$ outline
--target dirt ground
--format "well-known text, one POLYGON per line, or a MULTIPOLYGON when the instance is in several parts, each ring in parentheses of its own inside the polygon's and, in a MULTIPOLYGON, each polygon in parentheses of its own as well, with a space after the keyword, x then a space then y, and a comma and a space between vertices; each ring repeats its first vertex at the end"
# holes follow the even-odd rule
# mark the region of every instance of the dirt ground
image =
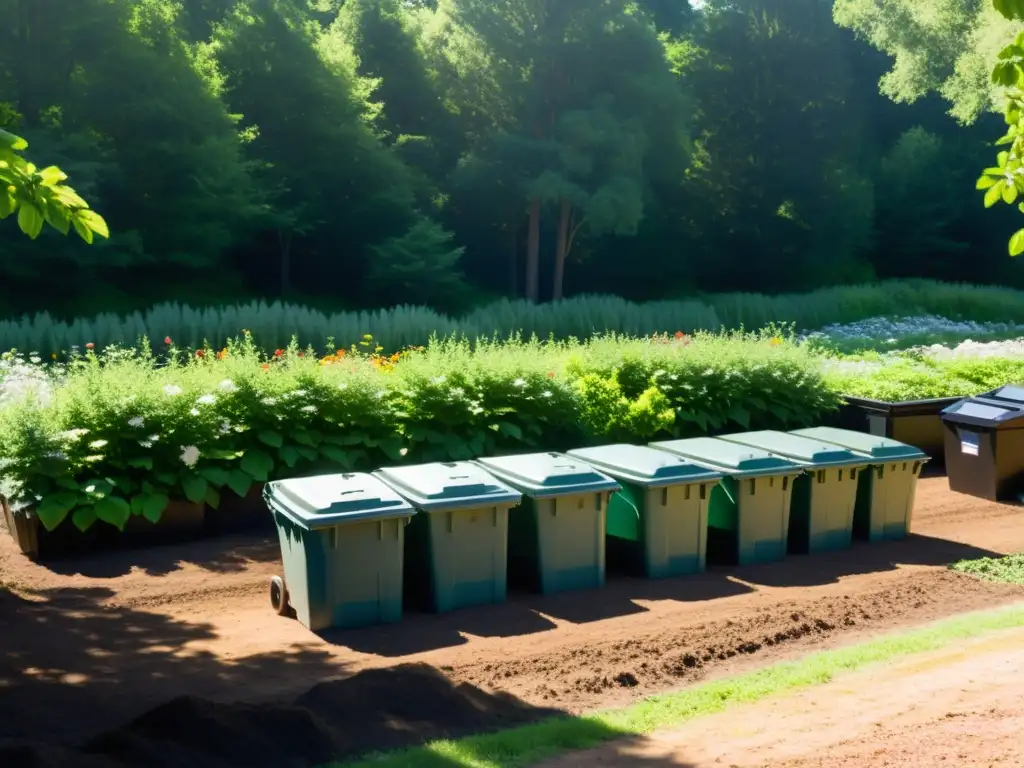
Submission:
POLYGON ((960 768, 1011 768, 1024 765, 1024 714, 1019 705, 1024 678, 1024 631, 1005 632, 846 677, 796 695, 783 696, 696 721, 677 731, 581 752, 544 763, 539 768, 629 767, 730 768, 934 768, 943 764, 960 768))
POLYGON ((15 739, 87 746, 92 757, 81 765, 310 766, 329 758, 510 725, 553 714, 624 704, 641 696, 949 615, 1024 600, 1022 588, 979 582, 944 568, 954 560, 1024 551, 1024 510, 950 493, 944 478, 927 478, 920 483, 912 535, 904 541, 856 545, 845 553, 790 558, 780 564, 714 569, 699 577, 654 581, 612 576, 602 591, 551 596, 514 595, 507 604, 437 616, 413 615, 394 626, 317 635, 271 613, 266 578, 279 570, 277 540, 239 537, 116 553, 79 560, 33 564, 17 553, 7 535, 0 536, 0 580, 12 591, 0 594, 0 724, 0 765, 70 766, 85 758, 53 748, 13 746, 15 739))

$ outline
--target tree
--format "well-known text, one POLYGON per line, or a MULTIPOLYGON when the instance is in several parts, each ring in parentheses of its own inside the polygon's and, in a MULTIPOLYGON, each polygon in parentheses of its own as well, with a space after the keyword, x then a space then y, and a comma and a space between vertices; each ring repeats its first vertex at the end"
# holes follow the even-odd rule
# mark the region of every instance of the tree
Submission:
POLYGON ((56 165, 40 169, 19 154, 29 146, 24 139, 0 129, 0 220, 17 213, 18 224, 23 233, 33 240, 39 236, 45 224, 67 236, 71 228, 88 244, 92 244, 95 234, 108 239, 109 232, 106 222, 69 186, 63 183, 68 177, 56 165))
MULTIPOLYGON (((986 207, 990 207, 1001 201, 1013 205, 1024 192, 1024 31, 1020 31, 1012 43, 1001 51, 991 75, 992 84, 1006 89, 1004 116, 1008 128, 1005 134, 995 144, 1009 147, 998 154, 996 165, 985 170, 977 182, 977 189, 985 191, 984 202, 986 207)), ((993 8, 1008 20, 1019 22, 1024 20, 1024 0, 993 0, 993 8)), ((1024 253, 1024 227, 1013 234, 1009 242, 1009 255, 1014 256, 1024 253)), ((1024 214, 1024 202, 1020 202, 1017 208, 1024 214)))

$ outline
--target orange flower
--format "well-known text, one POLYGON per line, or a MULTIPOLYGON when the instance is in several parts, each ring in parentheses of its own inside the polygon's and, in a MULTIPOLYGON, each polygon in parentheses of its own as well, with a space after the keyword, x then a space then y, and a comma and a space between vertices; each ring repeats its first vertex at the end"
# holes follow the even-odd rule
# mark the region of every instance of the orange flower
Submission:
POLYGON ((265 364, 261 364, 261 368, 265 371, 269 371, 269 364, 263 363, 265 364))
POLYGON ((676 331, 675 334, 675 339, 680 340, 686 337, 685 333, 681 331, 676 331))
POLYGON ((201 358, 205 357, 205 351, 201 349, 197 350, 196 349, 195 355, 197 358, 201 358))

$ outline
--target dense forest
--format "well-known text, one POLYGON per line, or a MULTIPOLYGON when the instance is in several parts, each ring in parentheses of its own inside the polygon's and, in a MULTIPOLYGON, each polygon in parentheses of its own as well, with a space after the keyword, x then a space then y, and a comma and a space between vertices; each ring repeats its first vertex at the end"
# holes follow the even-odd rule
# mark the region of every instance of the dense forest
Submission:
POLYGON ((501 294, 542 301, 585 292, 613 293, 641 301, 718 290, 788 291, 888 277, 922 277, 1024 286, 1024 266, 1006 256, 1006 238, 1019 215, 1009 207, 986 211, 973 186, 1003 128, 989 74, 996 54, 1017 30, 980 0, 730 0, 456 0, 0 0, 0 127, 28 139, 36 162, 59 165, 110 226, 111 236, 90 246, 49 229, 31 241, 10 224, 0 228, 0 313, 7 315, 44 309, 60 314, 132 309, 169 299, 207 305, 251 297, 280 297, 331 308, 425 304, 454 313, 501 294))

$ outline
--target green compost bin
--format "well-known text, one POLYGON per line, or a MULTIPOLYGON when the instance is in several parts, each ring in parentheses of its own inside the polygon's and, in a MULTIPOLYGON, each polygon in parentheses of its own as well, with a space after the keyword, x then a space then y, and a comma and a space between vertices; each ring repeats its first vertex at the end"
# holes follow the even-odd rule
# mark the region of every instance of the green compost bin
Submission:
POLYGON ((278 531, 284 568, 284 578, 276 576, 271 579, 271 603, 281 615, 290 607, 303 625, 315 631, 331 628, 347 628, 400 621, 403 604, 403 547, 405 527, 416 511, 393 490, 369 474, 351 473, 269 482, 264 488, 263 496, 274 517, 278 531))
POLYGON ((821 427, 794 431, 792 434, 838 445, 867 458, 870 463, 870 471, 860 473, 853 525, 854 537, 870 541, 903 539, 910 529, 918 479, 925 464, 930 458, 924 451, 896 440, 837 428, 821 427))
POLYGON ((507 545, 509 509, 520 502, 522 495, 471 462, 447 462, 377 470, 373 474, 389 485, 418 511, 407 529, 405 572, 405 594, 410 603, 428 610, 443 612, 469 606, 503 602, 507 595, 507 545))
POLYGON ((852 544, 853 520, 859 477, 869 465, 865 457, 835 444, 780 431, 767 430, 729 435, 721 439, 757 448, 788 459, 804 467, 806 472, 795 480, 791 506, 789 537, 789 552, 804 554, 846 549, 852 544))
POLYGON ((613 494, 608 504, 606 526, 609 547, 624 550, 630 564, 648 578, 664 578, 704 572, 706 563, 708 506, 711 494, 723 477, 721 473, 695 464, 681 457, 646 446, 617 444, 569 451, 568 455, 578 458, 613 478, 622 485, 621 490, 613 494))
POLYGON ((523 506, 512 511, 509 518, 509 570, 514 580, 544 594, 600 587, 605 582, 605 516, 610 495, 621 488, 617 482, 577 459, 558 453, 538 453, 532 454, 478 459, 480 466, 523 493, 523 506))
POLYGON ((804 473, 804 469, 793 462, 765 451, 716 438, 703 437, 652 443, 652 447, 680 456, 699 465, 722 473, 724 477, 711 493, 708 510, 708 553, 741 565, 782 560, 787 552, 791 496, 795 479, 804 473))

